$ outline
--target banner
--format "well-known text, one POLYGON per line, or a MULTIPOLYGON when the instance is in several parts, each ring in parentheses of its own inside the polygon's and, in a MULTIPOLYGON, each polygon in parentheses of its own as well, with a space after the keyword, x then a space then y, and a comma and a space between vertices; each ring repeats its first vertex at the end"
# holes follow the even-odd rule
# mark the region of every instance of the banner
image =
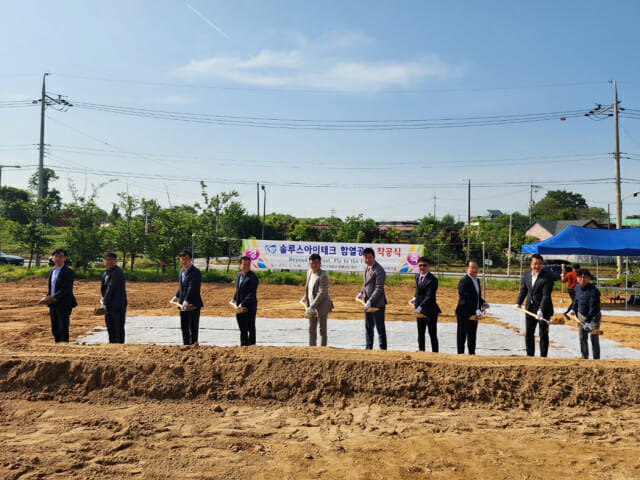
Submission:
POLYGON ((348 243, 318 242, 279 241, 244 239, 242 242, 242 255, 246 255, 251 259, 253 268, 257 270, 291 270, 306 271, 308 267, 308 258, 313 253, 320 254, 322 261, 322 268, 329 271, 361 272, 366 268, 362 256, 363 248, 369 247, 374 249, 376 260, 388 273, 418 273, 417 261, 424 253, 424 245, 392 244, 370 244, 348 243))

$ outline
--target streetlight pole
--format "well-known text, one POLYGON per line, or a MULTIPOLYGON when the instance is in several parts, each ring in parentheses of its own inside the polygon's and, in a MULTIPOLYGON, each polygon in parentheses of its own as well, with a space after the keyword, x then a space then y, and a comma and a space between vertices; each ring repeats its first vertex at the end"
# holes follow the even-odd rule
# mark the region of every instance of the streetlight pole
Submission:
POLYGON ((21 168, 21 166, 17 165, 0 165, 0 188, 2 185, 2 169, 5 168, 21 168))
POLYGON ((266 213, 266 189, 264 184, 260 186, 263 192, 263 212, 262 233, 262 240, 266 239, 265 238, 265 233, 266 213))

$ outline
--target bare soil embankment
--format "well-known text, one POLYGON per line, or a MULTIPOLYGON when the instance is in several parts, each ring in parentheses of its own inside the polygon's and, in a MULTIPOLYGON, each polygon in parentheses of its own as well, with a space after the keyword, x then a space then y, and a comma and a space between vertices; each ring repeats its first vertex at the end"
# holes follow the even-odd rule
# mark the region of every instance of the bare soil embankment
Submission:
MULTIPOLYGON (((52 345, 45 308, 33 305, 43 291, 44 281, 3 284, 0 323, 0 476, 8 479, 59 478, 256 478, 271 479, 325 478, 550 479, 571 477, 617 479, 640 478, 640 362, 619 360, 591 361, 509 357, 480 357, 317 348, 172 347, 133 345, 52 345)), ((176 289, 174 284, 130 284, 130 315, 172 314, 166 303, 176 289)), ((259 316, 299 316, 301 288, 261 285, 259 316)), ((104 321, 89 314, 99 298, 97 282, 77 282, 78 307, 72 317, 72 336, 81 335, 104 321)), ((231 286, 205 285, 205 315, 228 315, 231 286)), ((337 318, 360 318, 361 312, 353 300, 358 286, 332 287, 337 318)), ((613 318, 603 324, 606 334, 618 335, 628 346, 637 346, 638 319, 613 318)), ((405 301, 412 296, 406 287, 389 287, 389 320, 411 320, 405 301)), ((439 302, 444 311, 442 321, 454 321, 455 290, 441 289, 439 302)), ((515 292, 488 292, 489 302, 513 303, 515 292)))

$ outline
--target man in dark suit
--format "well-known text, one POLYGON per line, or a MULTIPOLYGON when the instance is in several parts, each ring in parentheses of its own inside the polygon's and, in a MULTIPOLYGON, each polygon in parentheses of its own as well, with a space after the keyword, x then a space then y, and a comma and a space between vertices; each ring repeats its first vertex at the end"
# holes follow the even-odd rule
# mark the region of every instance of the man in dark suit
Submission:
POLYGON ((436 294, 438 287, 438 280, 430 271, 430 262, 427 257, 423 256, 418 259, 419 272, 415 278, 415 295, 411 302, 413 303, 415 308, 414 312, 422 316, 417 317, 418 339, 418 347, 420 351, 425 351, 425 332, 427 327, 431 344, 432 352, 439 352, 439 345, 437 335, 437 322, 438 316, 441 311, 436 302, 436 294))
POLYGON ((333 304, 329 294, 329 280, 327 274, 321 267, 321 258, 319 254, 314 253, 309 256, 309 269, 307 273, 305 287, 305 293, 301 300, 301 302, 307 305, 306 313, 309 317, 309 346, 317 346, 317 330, 319 329, 321 340, 321 346, 327 346, 327 332, 328 314, 333 310, 333 304))
POLYGON ((527 301, 525 309, 535 314, 537 318, 525 314, 526 330, 525 339, 527 356, 535 356, 535 331, 537 325, 539 327, 540 347, 540 353, 541 357, 546 357, 548 352, 549 342, 549 324, 542 319, 550 319, 554 312, 551 296, 554 284, 553 278, 548 272, 543 269, 543 258, 538 254, 532 255, 530 266, 531 270, 526 272, 522 277, 520 291, 515 304, 519 309, 526 297, 527 301))
POLYGON ((201 310, 203 303, 200 295, 201 283, 201 275, 200 270, 193 265, 191 251, 184 249, 179 255, 182 268, 179 274, 179 287, 172 301, 180 303, 180 318, 183 341, 184 345, 191 345, 198 342, 199 319, 201 310))
POLYGON ((481 295, 481 288, 477 279, 478 269, 478 264, 476 260, 470 259, 466 261, 466 275, 459 281, 458 286, 459 300, 455 311, 457 320, 457 354, 464 354, 465 342, 467 345, 469 355, 475 355, 476 340, 476 336, 478 324, 478 320, 471 320, 470 317, 474 315, 481 317, 484 309, 488 308, 489 305, 485 302, 481 295))
POLYGON ((127 300, 124 274, 121 268, 117 264, 117 257, 115 253, 107 252, 103 258, 106 269, 101 278, 101 291, 102 297, 101 306, 105 311, 105 322, 109 337, 109 343, 124 343, 125 339, 125 321, 127 304, 127 300))
POLYGON ((240 333, 240 342, 241 346, 248 346, 256 344, 256 331, 255 324, 257 309, 257 290, 259 282, 258 278, 251 269, 251 259, 247 256, 240 257, 240 270, 236 277, 236 289, 233 301, 239 308, 243 307, 247 310, 241 313, 236 313, 236 318, 240 333))
POLYGON ((49 306, 51 325, 52 332, 56 343, 63 342, 69 343, 69 327, 70 317, 72 310, 77 304, 76 300, 73 294, 74 274, 72 270, 66 265, 67 253, 65 249, 59 248, 52 253, 53 268, 50 269, 48 281, 48 290, 47 295, 53 297, 54 301, 49 306))
POLYGON ((387 303, 384 288, 386 274, 383 268, 375 259, 375 251, 368 247, 363 249, 363 256, 364 262, 367 266, 364 275, 363 287, 355 299, 365 302, 364 308, 366 337, 366 349, 373 349, 374 327, 378 331, 379 345, 381 350, 387 350, 387 341, 385 325, 385 307, 387 303), (368 311, 371 307, 379 309, 373 313, 368 311))

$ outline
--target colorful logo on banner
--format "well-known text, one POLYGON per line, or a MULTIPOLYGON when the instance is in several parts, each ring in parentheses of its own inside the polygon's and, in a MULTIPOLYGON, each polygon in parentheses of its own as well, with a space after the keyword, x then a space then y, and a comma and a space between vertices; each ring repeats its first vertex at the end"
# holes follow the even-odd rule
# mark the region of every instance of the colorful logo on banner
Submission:
POLYGON ((418 273, 419 271, 417 266, 418 260, 423 254, 424 246, 418 245, 412 245, 406 258, 399 268, 397 273, 418 273))
MULTIPOLYGON (((255 239, 250 239, 248 240, 243 240, 243 247, 245 247, 244 255, 250 258, 252 263, 253 268, 261 270, 267 270, 271 268, 269 266, 262 256, 257 243, 255 239)), ((267 246, 267 250, 272 246, 267 246)), ((275 248, 275 244, 273 247, 275 248)))

